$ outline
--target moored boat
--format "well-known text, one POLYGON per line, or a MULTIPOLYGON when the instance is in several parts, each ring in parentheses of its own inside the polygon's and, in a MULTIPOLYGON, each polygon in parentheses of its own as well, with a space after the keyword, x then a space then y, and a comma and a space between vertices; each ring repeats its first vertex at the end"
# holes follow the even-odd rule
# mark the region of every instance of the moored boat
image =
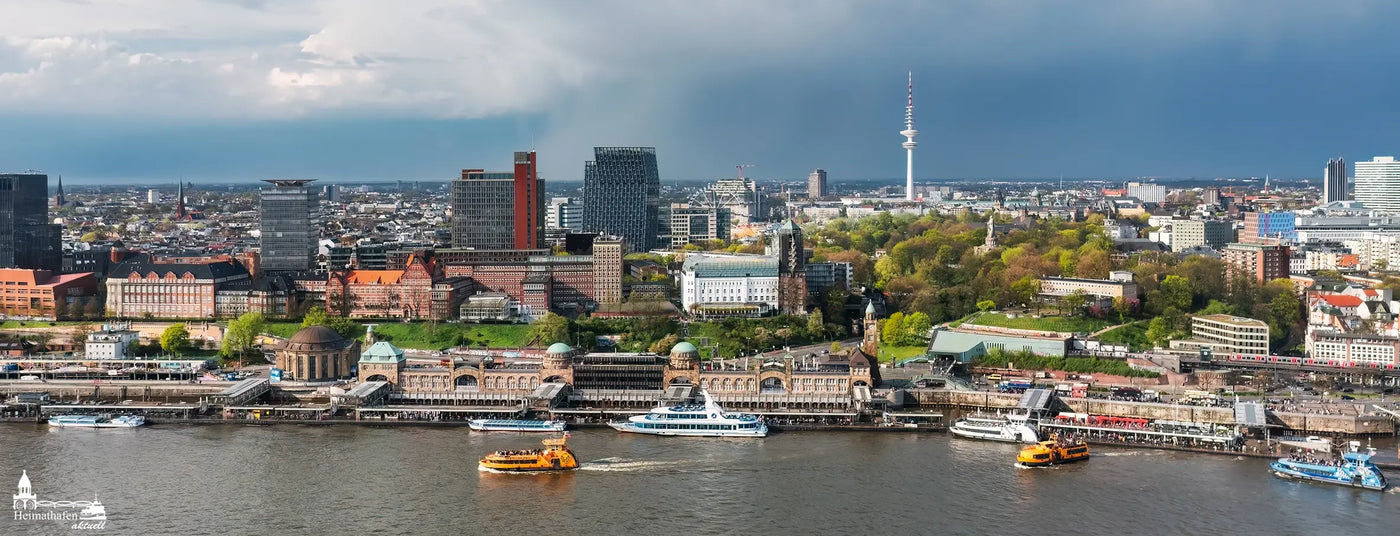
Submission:
POLYGON ((769 428, 754 414, 728 414, 710 396, 708 392, 701 390, 702 403, 655 407, 646 414, 629 417, 626 421, 607 423, 618 431, 653 435, 703 437, 766 437, 769 428))
POLYGON ((568 425, 563 421, 557 420, 522 420, 500 419, 474 419, 468 421, 469 428, 478 431, 506 431, 529 432, 563 432, 568 425))
POLYGON ((1271 470, 1280 477, 1339 485, 1374 490, 1384 490, 1387 485, 1384 475, 1372 461, 1375 449, 1369 449, 1366 453, 1360 452, 1360 443, 1352 440, 1347 451, 1338 456, 1327 453, 1301 453, 1281 458, 1270 464, 1271 470))
POLYGON ((990 415, 972 415, 956 420, 949 428, 949 432, 959 437, 995 441, 1019 443, 1036 443, 1040 439, 1033 421, 1026 414, 990 415))
POLYGON ((565 471, 577 469, 579 464, 574 454, 567 446, 568 433, 556 439, 546 439, 542 441, 544 448, 523 450, 501 450, 488 454, 479 461, 479 469, 483 470, 509 472, 542 472, 565 471))
POLYGON ((145 424, 144 416, 121 416, 113 417, 105 415, 61 415, 52 417, 48 421, 49 425, 55 427, 102 428, 132 428, 141 426, 145 424))
POLYGON ((1074 440, 1052 439, 1025 447, 1017 454, 1017 463, 1025 466, 1036 467, 1070 463, 1088 459, 1090 455, 1087 443, 1081 440, 1074 440))

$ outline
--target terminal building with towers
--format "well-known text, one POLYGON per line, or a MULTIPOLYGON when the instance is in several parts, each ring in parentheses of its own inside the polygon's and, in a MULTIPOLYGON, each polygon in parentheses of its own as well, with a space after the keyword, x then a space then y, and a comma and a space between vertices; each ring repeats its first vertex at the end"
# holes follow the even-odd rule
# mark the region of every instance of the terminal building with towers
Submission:
POLYGON ((646 251, 655 247, 659 235, 660 183, 655 147, 595 147, 595 160, 585 162, 583 193, 583 231, 621 237, 635 251, 646 251))

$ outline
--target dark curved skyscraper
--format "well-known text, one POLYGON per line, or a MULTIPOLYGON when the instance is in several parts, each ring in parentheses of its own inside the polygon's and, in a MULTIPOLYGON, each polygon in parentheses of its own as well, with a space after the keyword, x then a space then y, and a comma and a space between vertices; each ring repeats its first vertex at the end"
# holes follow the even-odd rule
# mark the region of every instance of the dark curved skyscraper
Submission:
POLYGON ((655 147, 595 147, 595 160, 585 162, 583 199, 584 203, 583 231, 621 237, 633 251, 645 251, 654 247, 658 235, 659 199, 659 176, 655 147))

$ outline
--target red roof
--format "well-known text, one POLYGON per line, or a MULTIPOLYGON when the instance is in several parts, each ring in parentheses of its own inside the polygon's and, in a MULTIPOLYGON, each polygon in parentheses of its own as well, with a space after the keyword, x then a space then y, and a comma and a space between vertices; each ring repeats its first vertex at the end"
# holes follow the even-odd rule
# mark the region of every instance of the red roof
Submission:
POLYGON ((1353 307, 1351 308, 1360 307, 1363 303, 1360 297, 1342 294, 1323 294, 1318 297, 1331 306, 1340 308, 1353 307))

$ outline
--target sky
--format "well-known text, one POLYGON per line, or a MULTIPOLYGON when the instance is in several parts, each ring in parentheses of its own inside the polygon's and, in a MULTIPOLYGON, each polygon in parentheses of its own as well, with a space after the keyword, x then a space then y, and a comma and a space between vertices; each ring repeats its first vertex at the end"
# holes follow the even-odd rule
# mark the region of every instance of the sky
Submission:
POLYGON ((754 164, 747 176, 798 179, 820 166, 833 181, 904 176, 903 121, 908 71, 913 71, 919 146, 915 153, 915 179, 1320 176, 1328 157, 1355 159, 1400 153, 1399 50, 1393 29, 1400 3, 1387 0, 1135 0, 765 1, 125 0, 5 0, 0 25, 0 170, 39 169, 74 183, 126 180, 223 182, 294 176, 334 180, 451 179, 464 168, 509 169, 512 151, 535 149, 545 179, 578 181, 595 145, 655 146, 664 181, 732 177, 738 164, 754 164))

